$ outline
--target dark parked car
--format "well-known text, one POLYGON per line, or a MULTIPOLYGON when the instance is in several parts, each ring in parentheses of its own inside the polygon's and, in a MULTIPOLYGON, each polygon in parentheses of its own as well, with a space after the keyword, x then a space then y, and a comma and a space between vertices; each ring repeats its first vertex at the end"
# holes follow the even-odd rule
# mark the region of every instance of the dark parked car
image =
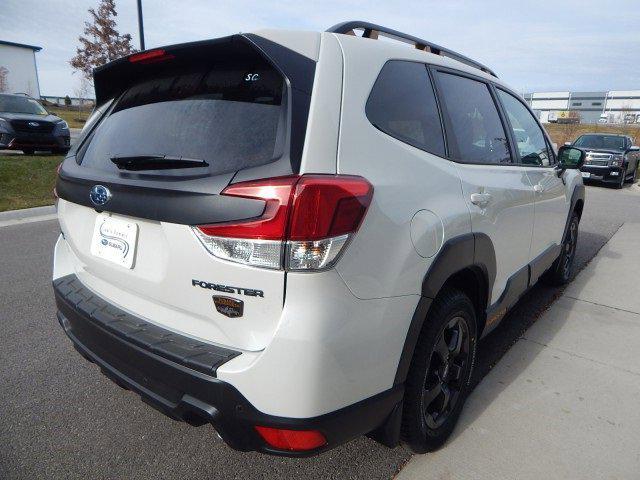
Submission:
POLYGON ((567 144, 586 150, 587 154, 584 164, 581 169, 583 178, 587 180, 595 180, 613 184, 618 188, 622 188, 625 182, 633 182, 637 178, 638 166, 640 159, 640 148, 634 145, 631 137, 625 135, 591 133, 582 135, 572 144, 567 144))
POLYGON ((34 99, 26 95, 20 94, 0 94, 0 149, 22 150, 26 154, 32 154, 35 150, 66 154, 70 147, 70 132, 67 122, 60 118, 51 114, 34 99))

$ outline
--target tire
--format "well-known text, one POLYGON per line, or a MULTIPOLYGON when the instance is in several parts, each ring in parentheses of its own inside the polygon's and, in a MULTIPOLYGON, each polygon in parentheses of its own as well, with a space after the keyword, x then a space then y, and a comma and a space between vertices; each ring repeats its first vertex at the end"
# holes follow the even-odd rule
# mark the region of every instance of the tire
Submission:
POLYGON ((63 148, 59 149, 56 149, 51 152, 52 154, 65 155, 68 153, 69 149, 67 148, 63 148))
POLYGON ((418 340, 405 384, 401 438, 415 453, 423 453, 435 450, 444 444, 454 429, 465 401, 470 389, 470 384, 476 357, 477 337, 475 308, 469 298, 458 290, 446 288, 435 299, 428 314, 418 340))
POLYGON ((569 282, 573 275, 575 255, 577 247, 579 224, 579 218, 576 212, 573 212, 570 221, 566 237, 563 241, 561 253, 551 267, 542 277, 544 283, 554 286, 560 286, 569 282))
POLYGON ((632 184, 636 182, 637 176, 638 166, 636 165, 630 178, 626 179, 626 183, 630 183, 632 184))
POLYGON ((24 155, 33 155, 35 151, 32 149, 23 149, 22 151, 24 155))

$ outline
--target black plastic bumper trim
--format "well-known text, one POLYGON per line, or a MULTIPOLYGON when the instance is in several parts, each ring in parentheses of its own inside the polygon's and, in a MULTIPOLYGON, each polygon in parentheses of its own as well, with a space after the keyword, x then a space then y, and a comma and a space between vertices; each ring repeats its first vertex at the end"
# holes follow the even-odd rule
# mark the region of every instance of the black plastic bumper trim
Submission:
POLYGON ((218 346, 207 344, 173 332, 150 323, 124 311, 114 306, 84 286, 75 275, 68 275, 54 281, 54 287, 59 303, 63 303, 63 311, 74 307, 84 314, 87 319, 113 334, 144 349, 182 365, 215 377, 217 367, 238 356, 240 352, 218 346))
MULTIPOLYGON (((74 275, 54 281, 54 289, 58 310, 58 320, 77 351, 88 360, 98 365, 102 372, 117 384, 140 395, 143 401, 171 418, 195 425, 212 424, 226 443, 232 448, 243 451, 253 450, 278 456, 305 457, 320 453, 380 427, 403 398, 403 385, 398 385, 377 395, 336 411, 312 418, 292 418, 268 415, 259 411, 233 386, 216 378, 212 372, 205 373, 150 350, 130 336, 121 335, 111 324, 94 321, 95 311, 91 312, 90 301, 80 295, 65 294, 65 285, 80 283, 74 275), (289 429, 317 429, 327 438, 327 444, 315 450, 299 452, 274 450, 267 445, 253 428, 257 425, 289 429)), ((104 312, 116 308, 108 304, 100 310, 104 312)), ((269 389, 269 381, 265 378, 264 388, 269 389)))

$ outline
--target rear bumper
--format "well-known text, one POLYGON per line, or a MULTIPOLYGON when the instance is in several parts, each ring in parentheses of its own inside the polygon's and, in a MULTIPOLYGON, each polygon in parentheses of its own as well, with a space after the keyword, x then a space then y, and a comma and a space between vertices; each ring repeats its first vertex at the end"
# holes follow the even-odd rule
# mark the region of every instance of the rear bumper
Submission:
POLYGON ((226 349, 204 344, 159 328, 116 308, 84 287, 73 274, 53 281, 59 322, 77 350, 88 360, 98 365, 105 375, 123 388, 136 392, 148 404, 170 417, 193 425, 212 424, 226 443, 234 449, 245 451, 253 450, 276 455, 293 456, 310 456, 332 448, 351 439, 370 432, 381 426, 400 401, 403 393, 401 385, 345 408, 313 418, 290 418, 268 415, 259 411, 232 385, 216 378, 216 368, 241 353, 226 349), (254 430, 255 425, 296 430, 318 429, 326 437, 327 445, 311 451, 283 451, 270 448, 254 430), (171 339, 160 343, 158 338, 171 339), (202 355, 193 355, 197 349, 202 355))

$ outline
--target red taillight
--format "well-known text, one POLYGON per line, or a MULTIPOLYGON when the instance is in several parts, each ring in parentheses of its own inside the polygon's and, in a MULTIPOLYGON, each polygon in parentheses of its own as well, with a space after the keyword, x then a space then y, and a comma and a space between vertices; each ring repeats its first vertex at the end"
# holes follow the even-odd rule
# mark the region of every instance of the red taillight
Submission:
POLYGON ((326 445, 326 440, 323 434, 316 430, 290 430, 259 426, 256 426, 255 429, 269 446, 280 450, 293 451, 306 451, 315 449, 326 445))
POLYGON ((165 52, 165 50, 161 49, 156 49, 131 55, 128 59, 130 63, 141 63, 145 64, 159 62, 172 59, 174 58, 174 56, 165 52))
POLYGON ((266 201, 265 209, 261 217, 254 220, 238 222, 230 222, 198 227, 201 232, 207 235, 222 237, 267 240, 284 240, 287 224, 293 188, 300 177, 281 177, 265 180, 244 182, 232 185, 224 189, 221 195, 234 196, 262 200, 266 201))
POLYGON ((302 176, 296 185, 293 208, 288 236, 288 240, 317 240, 351 233, 357 230, 371 200, 373 188, 363 177, 346 176, 309 175, 302 176))
POLYGON ((238 183, 226 188, 221 194, 225 195, 265 200, 265 209, 260 217, 246 221, 230 222, 194 227, 195 233, 210 253, 226 260, 267 268, 286 268, 290 270, 316 270, 327 268, 333 264, 351 236, 358 228, 372 199, 373 188, 369 182, 362 177, 341 175, 317 175, 290 176, 238 183))
POLYGON ((358 227, 371 200, 373 188, 364 178, 353 176, 323 175, 304 175, 300 177, 284 177, 239 183, 227 187, 221 194, 226 195, 266 200, 266 205, 262 216, 254 220, 216 224, 198 227, 205 235, 235 238, 271 240, 317 240, 354 232, 358 227))

